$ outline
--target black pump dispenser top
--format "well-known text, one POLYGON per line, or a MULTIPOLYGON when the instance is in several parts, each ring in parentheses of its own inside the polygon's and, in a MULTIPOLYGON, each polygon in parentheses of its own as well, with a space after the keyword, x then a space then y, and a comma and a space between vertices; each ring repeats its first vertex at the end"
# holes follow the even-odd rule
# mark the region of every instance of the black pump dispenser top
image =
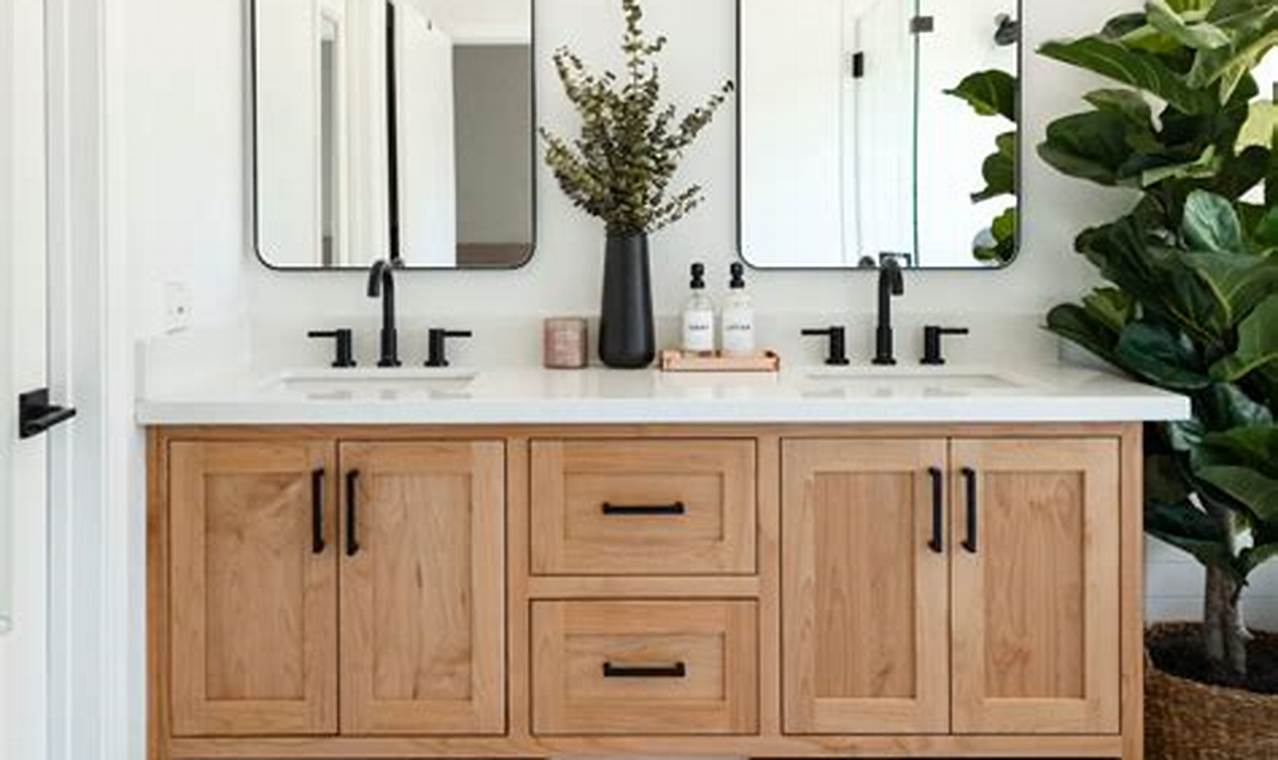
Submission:
POLYGON ((703 290, 707 287, 704 279, 706 270, 704 264, 698 262, 691 265, 691 274, 692 278, 690 286, 692 290, 703 290))
POLYGON ((740 262, 732 263, 730 268, 731 276, 730 289, 745 289, 746 285, 744 277, 744 266, 740 262))

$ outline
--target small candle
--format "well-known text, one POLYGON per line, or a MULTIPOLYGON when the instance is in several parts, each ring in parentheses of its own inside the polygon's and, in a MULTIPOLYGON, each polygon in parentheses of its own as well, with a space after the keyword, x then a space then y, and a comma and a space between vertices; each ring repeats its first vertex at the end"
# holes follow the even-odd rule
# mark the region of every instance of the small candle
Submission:
POLYGON ((553 318, 545 320, 544 335, 544 366, 549 369, 581 369, 587 367, 589 354, 588 343, 588 322, 582 318, 553 318))

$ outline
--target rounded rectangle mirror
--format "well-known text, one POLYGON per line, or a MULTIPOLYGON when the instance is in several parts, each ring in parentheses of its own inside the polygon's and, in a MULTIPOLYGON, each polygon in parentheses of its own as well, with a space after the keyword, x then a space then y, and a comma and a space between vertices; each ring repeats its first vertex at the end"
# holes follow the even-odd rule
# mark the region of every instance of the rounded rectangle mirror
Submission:
POLYGON ((889 259, 912 269, 983 269, 1007 266, 1019 251, 1021 9, 1017 0, 805 0, 800 14, 791 0, 739 0, 740 248, 742 257, 756 268, 801 269, 878 268, 889 259))
POLYGON ((406 269, 511 269, 527 264, 536 246, 533 43, 532 0, 248 0, 252 29, 255 237, 259 258, 272 269, 310 271, 365 269, 379 259, 394 258, 406 269))

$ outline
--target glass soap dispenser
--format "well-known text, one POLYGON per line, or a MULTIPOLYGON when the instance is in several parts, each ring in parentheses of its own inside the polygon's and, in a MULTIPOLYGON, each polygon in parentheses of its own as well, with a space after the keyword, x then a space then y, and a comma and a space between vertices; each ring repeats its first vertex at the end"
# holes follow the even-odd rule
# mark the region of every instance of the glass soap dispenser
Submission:
POLYGON ((737 261, 731 265, 730 291, 723 304, 722 321, 722 351, 725 356, 741 357, 755 355, 756 349, 754 311, 751 299, 745 290, 744 265, 737 261))
POLYGON ((705 264, 695 262, 691 267, 691 295, 684 309, 682 317, 682 351, 702 356, 713 356, 715 349, 715 311, 714 304, 705 292, 705 264))

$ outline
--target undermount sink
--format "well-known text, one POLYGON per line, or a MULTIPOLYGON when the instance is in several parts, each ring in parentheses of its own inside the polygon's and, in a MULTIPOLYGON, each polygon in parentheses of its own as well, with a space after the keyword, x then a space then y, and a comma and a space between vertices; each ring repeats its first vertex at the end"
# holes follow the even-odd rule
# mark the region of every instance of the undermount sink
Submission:
POLYGON ((1001 372, 975 369, 920 368, 846 368, 825 367, 808 370, 807 377, 819 384, 821 389, 859 393, 865 395, 962 395, 983 391, 1007 391, 1025 387, 1026 383, 1013 375, 1001 372))
POLYGON ((304 392, 312 396, 332 395, 336 396, 406 394, 417 392, 441 393, 456 392, 463 389, 478 377, 479 373, 474 369, 447 368, 352 368, 348 369, 310 369, 286 371, 270 379, 266 385, 286 391, 304 392))

